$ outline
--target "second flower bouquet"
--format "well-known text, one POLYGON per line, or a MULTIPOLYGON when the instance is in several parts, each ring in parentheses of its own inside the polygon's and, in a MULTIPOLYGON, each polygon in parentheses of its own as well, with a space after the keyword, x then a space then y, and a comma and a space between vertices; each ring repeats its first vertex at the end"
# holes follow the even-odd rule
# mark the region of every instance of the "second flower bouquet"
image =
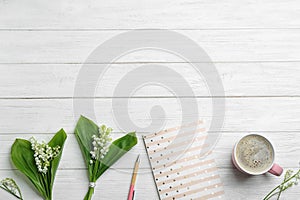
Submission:
POLYGON ((90 200, 94 192, 95 184, 98 178, 120 158, 126 153, 133 147, 137 144, 137 138, 135 132, 131 132, 120 138, 112 142, 110 134, 113 130, 103 125, 99 127, 92 121, 85 117, 81 116, 79 120, 75 129, 75 134, 82 152, 84 159, 88 169, 89 181, 90 181, 89 188, 84 200, 90 200))

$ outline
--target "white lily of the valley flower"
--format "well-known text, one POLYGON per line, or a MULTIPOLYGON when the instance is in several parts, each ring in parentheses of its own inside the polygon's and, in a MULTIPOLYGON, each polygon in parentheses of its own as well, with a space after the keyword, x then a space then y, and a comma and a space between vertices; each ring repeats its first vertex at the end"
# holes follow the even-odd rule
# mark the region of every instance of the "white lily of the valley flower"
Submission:
POLYGON ((110 133, 112 132, 112 128, 108 128, 104 125, 102 125, 99 129, 99 135, 94 135, 92 136, 93 140, 92 145, 92 150, 90 153, 91 156, 93 160, 90 159, 90 164, 91 164, 95 163, 92 161, 94 160, 99 160, 101 161, 104 158, 108 151, 112 140, 110 133))
POLYGON ((31 139, 30 137, 31 147, 34 152, 34 155, 35 161, 38 171, 44 174, 46 174, 50 165, 50 161, 51 161, 59 154, 60 150, 60 146, 52 147, 51 147, 47 144, 45 142, 39 143, 37 141, 33 136, 31 139))
POLYGON ((18 186, 15 181, 11 178, 6 178, 0 181, 0 188, 1 188, 5 190, 16 197, 21 200, 23 200, 21 192, 18 186))

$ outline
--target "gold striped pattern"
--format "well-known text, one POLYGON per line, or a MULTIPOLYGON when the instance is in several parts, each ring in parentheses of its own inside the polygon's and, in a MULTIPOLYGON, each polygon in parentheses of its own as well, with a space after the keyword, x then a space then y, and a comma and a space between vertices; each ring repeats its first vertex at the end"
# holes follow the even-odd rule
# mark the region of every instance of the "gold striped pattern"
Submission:
POLYGON ((165 168, 166 167, 170 167, 171 165, 178 164, 184 162, 190 161, 196 159, 200 159, 200 157, 195 155, 188 157, 184 157, 180 159, 172 161, 171 161, 168 163, 163 164, 159 165, 155 165, 155 169, 159 169, 163 167, 165 168))
POLYGON ((199 124, 203 124, 203 121, 202 120, 198 120, 200 121, 193 122, 189 124, 185 125, 179 126, 172 128, 167 129, 153 134, 145 136, 145 138, 148 138, 146 139, 162 135, 163 134, 171 132, 184 128, 186 128, 199 125, 199 124))
POLYGON ((185 166, 175 169, 170 172, 169 171, 167 172, 162 172, 161 174, 157 174, 155 175, 157 178, 173 174, 173 173, 177 173, 185 170, 191 169, 197 167, 204 166, 202 165, 210 164, 214 163, 214 160, 206 160, 206 161, 198 163, 196 163, 192 165, 185 166))
POLYGON ((179 143, 173 143, 170 145, 166 147, 156 148, 158 149, 153 150, 149 150, 149 154, 161 153, 159 152, 164 151, 165 151, 169 149, 179 147, 183 145, 187 145, 185 144, 189 143, 193 142, 192 143, 196 141, 201 141, 206 139, 207 138, 206 134, 205 136, 200 136, 195 138, 191 141, 187 140, 179 143))
MULTIPOLYGON (((178 156, 182 155, 182 154, 187 152, 186 150, 184 150, 182 151, 173 152, 171 151, 170 153, 162 155, 163 156, 159 156, 155 158, 149 158, 154 162, 165 159, 166 158, 173 157, 175 157, 171 155, 180 155, 178 156)), ((199 151, 200 150, 208 146, 206 145, 199 145, 201 146, 196 146, 189 149, 188 150, 188 152, 199 151)))
MULTIPOLYGON (((200 124, 204 124, 202 120, 199 121, 165 130, 143 137, 154 175, 156 184, 160 195, 160 199, 165 200, 183 199, 196 200, 205 200, 219 196, 225 193, 224 192, 220 180, 220 176, 213 173, 218 169, 214 166, 215 160, 207 158, 201 161, 201 155, 196 152, 208 147, 208 145, 202 142, 207 138, 207 134, 198 135, 195 133, 206 132, 205 128, 198 126, 200 124), (198 127, 194 130, 186 130, 175 135, 174 131, 177 131, 181 129, 192 127, 193 126, 198 127), (188 153, 196 154, 194 155, 189 155, 188 153), (204 176, 202 178, 198 177, 200 175, 204 176), (212 181, 216 183, 211 183, 212 181)), ((210 155, 213 152, 209 151, 206 155, 210 155)))
POLYGON ((174 139, 179 138, 185 137, 192 136, 197 133, 202 132, 203 132, 207 129, 203 128, 199 128, 194 131, 192 131, 180 133, 178 135, 169 137, 167 138, 163 138, 159 140, 155 141, 151 141, 148 145, 149 146, 157 145, 158 144, 162 144, 166 142, 170 142, 169 143, 174 140, 174 139))
POLYGON ((164 198, 164 200, 171 200, 179 198, 182 198, 196 193, 205 191, 206 190, 213 189, 219 187, 223 185, 222 183, 218 183, 218 184, 211 185, 206 187, 202 187, 197 189, 188 191, 183 194, 173 195, 175 196, 164 198))
POLYGON ((186 188, 191 186, 194 185, 201 183, 210 181, 216 179, 220 178, 220 176, 218 175, 214 176, 211 176, 203 179, 199 179, 195 181, 193 181, 180 185, 170 188, 166 189, 161 191, 161 193, 166 193, 182 189, 182 188, 186 188))
MULTIPOLYGON (((215 167, 211 168, 199 171, 195 173, 191 173, 186 175, 176 177, 175 181, 178 181, 194 177, 194 176, 198 176, 199 175, 208 173, 213 172, 218 170, 216 169, 218 168, 215 167)), ((169 179, 162 182, 157 182, 157 183, 158 186, 162 186, 163 184, 163 182, 166 184, 168 184, 174 182, 174 179, 169 179)))

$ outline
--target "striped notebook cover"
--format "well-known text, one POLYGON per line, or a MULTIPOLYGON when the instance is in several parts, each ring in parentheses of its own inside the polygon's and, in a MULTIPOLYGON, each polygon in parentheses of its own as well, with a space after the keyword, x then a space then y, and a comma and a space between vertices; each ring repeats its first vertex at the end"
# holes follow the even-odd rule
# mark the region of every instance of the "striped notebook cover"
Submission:
POLYGON ((199 121, 186 125, 172 128, 148 135, 143 137, 146 149, 151 166, 158 192, 161 200, 177 200, 175 199, 189 200, 223 199, 224 195, 224 192, 218 171, 211 153, 208 152, 206 157, 200 157, 200 152, 202 153, 207 147, 204 142, 207 136, 203 121, 199 121))

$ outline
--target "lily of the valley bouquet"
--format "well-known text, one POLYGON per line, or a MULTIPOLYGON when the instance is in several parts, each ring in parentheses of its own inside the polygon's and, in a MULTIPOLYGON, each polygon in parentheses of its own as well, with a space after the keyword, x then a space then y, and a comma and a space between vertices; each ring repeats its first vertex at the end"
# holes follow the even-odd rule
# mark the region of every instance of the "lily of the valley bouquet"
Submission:
MULTIPOLYGON (((52 190, 56 173, 60 160, 65 141, 67 137, 66 132, 62 129, 56 133, 49 143, 42 142, 40 143, 33 137, 29 140, 20 139, 16 139, 11 149, 11 158, 13 163, 17 169, 21 172, 30 180, 44 200, 52 200, 52 190)), ((22 198, 20 193, 21 200, 22 198)))
POLYGON ((75 130, 75 134, 79 144, 86 164, 88 169, 89 182, 90 182, 88 191, 83 200, 90 200, 93 194, 97 179, 110 167, 120 158, 133 147, 137 144, 137 140, 136 136, 134 132, 129 133, 122 137, 112 142, 111 134, 112 130, 111 128, 107 128, 104 124, 99 128, 94 122, 90 120, 85 117, 81 116, 78 122, 75 130))
POLYGON ((18 199, 23 200, 22 194, 20 189, 16 182, 11 178, 6 178, 0 181, 0 188, 9 193, 18 199))

